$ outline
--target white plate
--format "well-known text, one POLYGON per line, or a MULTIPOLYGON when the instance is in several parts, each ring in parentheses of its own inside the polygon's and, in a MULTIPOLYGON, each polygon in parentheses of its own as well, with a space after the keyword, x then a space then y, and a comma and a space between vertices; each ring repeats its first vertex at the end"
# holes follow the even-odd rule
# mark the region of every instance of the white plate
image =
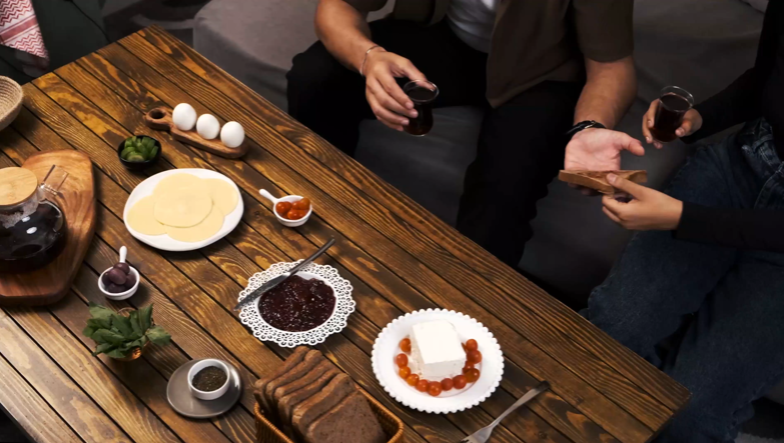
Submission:
MULTIPOLYGON (((332 314, 326 322, 311 330, 300 332, 289 332, 275 328, 264 321, 258 309, 259 305, 258 301, 241 309, 239 316, 242 323, 250 327, 256 337, 263 341, 271 341, 283 347, 292 348, 301 345, 307 345, 314 346, 325 341, 328 336, 340 332, 346 327, 348 317, 354 312, 356 304, 351 295, 353 288, 350 282, 339 275, 337 270, 331 266, 312 263, 295 274, 307 280, 315 278, 323 281, 332 288, 336 299, 335 307, 332 314)), ((249 280, 248 286, 241 292, 238 301, 242 300, 254 290, 273 278, 287 271, 302 261, 293 262, 284 262, 274 264, 264 271, 253 275, 249 280)))
POLYGON ((488 398, 497 388, 503 376, 504 360, 499 344, 491 332, 484 326, 472 318, 461 313, 439 309, 428 309, 413 312, 399 317, 386 326, 375 341, 372 354, 372 366, 377 379, 387 392, 397 401, 410 408, 425 412, 446 414, 462 411, 476 406, 488 398), (477 367, 481 373, 478 381, 459 391, 452 390, 435 397, 418 391, 406 383, 398 374, 398 368, 394 361, 395 356, 402 352, 399 348, 399 342, 404 338, 409 337, 412 327, 416 324, 436 320, 444 320, 454 324, 462 343, 472 338, 477 341, 479 350, 482 354, 482 362, 477 367))
POLYGON ((153 236, 140 233, 132 228, 126 221, 125 226, 132 236, 146 244, 161 250, 170 251, 188 251, 200 249, 213 243, 223 238, 235 228, 241 220, 244 210, 244 206, 239 189, 234 182, 224 175, 214 171, 205 169, 175 169, 156 174, 140 183, 131 193, 126 203, 123 214, 123 219, 127 221, 127 215, 131 207, 143 198, 152 194, 154 189, 161 180, 168 176, 181 173, 188 173, 204 179, 221 179, 231 184, 236 190, 238 194, 238 204, 232 212, 225 216, 223 225, 217 233, 208 239, 198 242, 184 242, 173 239, 166 234, 153 236))

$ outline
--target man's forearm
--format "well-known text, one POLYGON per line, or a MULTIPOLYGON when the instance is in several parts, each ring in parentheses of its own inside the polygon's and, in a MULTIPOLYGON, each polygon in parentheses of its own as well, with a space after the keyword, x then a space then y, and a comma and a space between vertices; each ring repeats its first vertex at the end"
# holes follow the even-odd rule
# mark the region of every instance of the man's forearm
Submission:
POLYGON ((315 22, 317 35, 330 53, 348 67, 356 71, 360 70, 366 51, 374 45, 370 37, 370 30, 366 18, 366 14, 360 12, 352 6, 342 0, 320 0, 317 11, 315 22))
POLYGON ((586 58, 587 81, 576 107, 574 121, 575 123, 588 120, 594 120, 600 122, 608 128, 614 128, 625 114, 635 98, 637 89, 636 78, 633 58, 630 56, 617 61, 608 63, 601 63, 586 58))

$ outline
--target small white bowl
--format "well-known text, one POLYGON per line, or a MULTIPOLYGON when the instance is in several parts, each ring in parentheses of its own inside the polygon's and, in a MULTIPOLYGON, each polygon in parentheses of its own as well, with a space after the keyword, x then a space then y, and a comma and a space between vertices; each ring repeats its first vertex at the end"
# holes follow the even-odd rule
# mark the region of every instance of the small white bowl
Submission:
POLYGON ((197 398, 204 400, 214 400, 219 398, 225 394, 228 390, 231 378, 228 366, 220 360, 214 359, 205 359, 198 362, 192 366, 188 373, 188 385, 192 394, 197 398), (226 373, 227 379, 223 386, 214 391, 208 392, 198 390, 193 385, 193 379, 198 372, 207 367, 218 367, 226 373))
POLYGON ((279 199, 275 197, 267 191, 262 189, 258 192, 273 203, 273 211, 278 221, 285 226, 290 227, 298 227, 304 225, 309 219, 313 211, 313 204, 311 203, 309 210, 305 216, 298 220, 290 220, 280 215, 277 211, 276 207, 278 202, 288 202, 293 203, 303 199, 304 197, 297 195, 291 195, 285 196, 279 199))
POLYGON ((127 299, 134 295, 137 291, 140 283, 140 275, 138 271, 133 267, 129 265, 131 274, 133 274, 136 278, 136 282, 131 289, 124 292, 118 293, 114 293, 108 292, 104 286, 102 279, 104 274, 114 268, 112 266, 106 270, 99 276, 98 281, 98 286, 100 291, 109 299, 118 301, 127 299))

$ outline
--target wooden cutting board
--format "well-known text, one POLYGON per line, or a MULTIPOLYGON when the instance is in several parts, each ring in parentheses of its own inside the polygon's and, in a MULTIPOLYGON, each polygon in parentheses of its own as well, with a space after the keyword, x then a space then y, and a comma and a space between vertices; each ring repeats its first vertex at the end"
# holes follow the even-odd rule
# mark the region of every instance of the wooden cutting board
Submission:
POLYGON ((69 290, 77 271, 81 265, 94 233, 96 221, 96 206, 92 163, 87 155, 73 150, 61 150, 44 152, 30 156, 21 167, 34 171, 40 183, 54 164, 70 173, 60 190, 62 196, 55 201, 64 212, 68 228, 67 239, 63 252, 52 262, 43 268, 32 272, 21 274, 0 274, 0 305, 5 306, 19 305, 34 306, 50 304, 60 300, 69 290))
POLYGON ((187 131, 183 131, 176 127, 172 119, 172 109, 164 107, 159 107, 151 110, 145 114, 144 119, 146 125, 152 129, 166 131, 170 132, 175 139, 186 144, 205 151, 225 158, 234 159, 244 156, 248 151, 250 146, 246 137, 241 145, 235 148, 230 148, 225 145, 219 140, 209 140, 205 139, 194 130, 187 131))
POLYGON ((609 173, 613 173, 625 179, 639 184, 647 182, 647 172, 644 170, 627 170, 605 171, 569 170, 562 170, 559 174, 559 180, 568 183, 590 188, 607 195, 612 195, 617 191, 607 182, 606 177, 609 173))

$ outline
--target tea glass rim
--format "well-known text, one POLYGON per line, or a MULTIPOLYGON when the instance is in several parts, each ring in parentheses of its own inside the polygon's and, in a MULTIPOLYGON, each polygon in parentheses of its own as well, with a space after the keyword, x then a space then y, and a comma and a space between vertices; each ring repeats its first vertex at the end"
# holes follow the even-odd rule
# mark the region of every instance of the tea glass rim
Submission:
POLYGON ((667 86, 661 89, 658 99, 660 102, 662 97, 668 94, 675 94, 679 96, 687 101, 689 105, 689 109, 693 108, 695 104, 695 100, 693 95, 688 91, 682 87, 671 85, 672 86, 667 86))
POLYGON ((431 102, 435 100, 439 95, 440 91, 437 85, 432 82, 425 80, 420 79, 418 80, 411 80, 403 86, 403 90, 408 96, 409 88, 412 86, 418 86, 422 87, 423 84, 425 84, 432 87, 432 89, 428 87, 424 88, 429 90, 435 94, 432 97, 424 100, 420 100, 409 97, 412 101, 418 104, 423 104, 431 102))

